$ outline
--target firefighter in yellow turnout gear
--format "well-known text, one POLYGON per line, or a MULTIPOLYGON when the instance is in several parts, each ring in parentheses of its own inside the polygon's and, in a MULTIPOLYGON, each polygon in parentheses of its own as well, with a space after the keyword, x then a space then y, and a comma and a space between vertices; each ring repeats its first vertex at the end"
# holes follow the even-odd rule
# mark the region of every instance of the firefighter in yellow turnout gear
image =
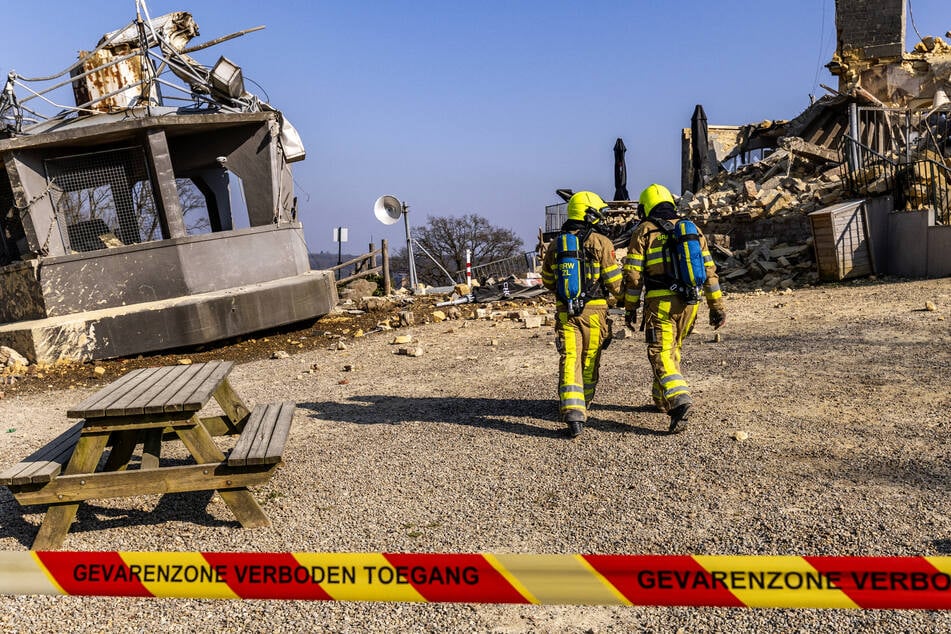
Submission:
POLYGON ((600 221, 607 206, 597 194, 583 190, 571 196, 567 204, 567 220, 562 227, 562 234, 551 242, 545 254, 542 271, 542 280, 545 287, 555 291, 560 279, 559 264, 559 244, 569 232, 577 236, 584 253, 584 264, 581 268, 585 297, 581 314, 571 315, 567 304, 559 298, 556 319, 557 346, 560 353, 559 396, 561 419, 568 424, 568 432, 571 437, 579 436, 587 419, 587 409, 593 399, 598 381, 601 352, 611 337, 607 300, 609 293, 620 300, 622 289, 622 270, 615 258, 614 247, 610 239, 592 230, 593 225, 600 221))
MULTIPOLYGON (((638 311, 641 307, 642 290, 644 297, 643 328, 645 332, 648 356, 653 372, 652 397, 654 404, 670 416, 669 433, 678 433, 686 429, 688 416, 692 403, 689 387, 680 370, 682 343, 692 330, 698 311, 699 303, 689 303, 675 290, 671 290, 669 274, 671 263, 664 260, 668 257, 664 248, 668 236, 654 220, 663 219, 675 223, 678 217, 673 196, 665 187, 653 183, 640 194, 639 201, 643 220, 632 235, 624 265, 626 324, 636 328, 638 311)), ((707 278, 703 286, 703 295, 708 305, 710 323, 716 330, 726 322, 726 314, 715 266, 708 249, 706 240, 701 232, 699 239, 707 278)))

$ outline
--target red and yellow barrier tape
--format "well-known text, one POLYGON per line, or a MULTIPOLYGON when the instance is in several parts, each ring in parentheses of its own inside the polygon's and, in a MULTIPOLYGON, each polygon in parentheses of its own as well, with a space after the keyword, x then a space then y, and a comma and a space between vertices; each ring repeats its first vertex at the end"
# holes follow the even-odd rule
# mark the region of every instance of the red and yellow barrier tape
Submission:
POLYGON ((0 552, 0 594, 53 594, 152 597, 420 602, 697 606, 805 608, 951 609, 951 557, 858 557, 475 554, 167 552, 0 552))

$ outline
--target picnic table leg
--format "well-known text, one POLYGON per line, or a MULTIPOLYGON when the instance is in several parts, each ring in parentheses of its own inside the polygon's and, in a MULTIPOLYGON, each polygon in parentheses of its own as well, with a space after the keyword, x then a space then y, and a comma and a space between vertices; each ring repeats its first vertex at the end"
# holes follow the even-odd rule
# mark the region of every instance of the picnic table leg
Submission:
MULTIPOLYGON (((79 503, 70 503, 49 506, 38 533, 31 547, 32 550, 51 550, 58 549, 63 543, 79 507, 79 503)), ((109 432, 96 432, 81 435, 69 462, 63 472, 64 475, 69 475, 94 472, 106 446, 109 436, 109 432)))
POLYGON ((125 470, 127 467, 138 441, 138 430, 121 431, 113 432, 112 439, 112 447, 103 469, 105 471, 114 471, 125 470))
POLYGON ((235 433, 241 433, 244 422, 250 413, 250 409, 246 405, 241 398, 234 390, 227 379, 223 379, 213 394, 213 396, 225 414, 234 425, 236 429, 235 433))
MULTIPOLYGON (((218 493, 232 511, 242 526, 246 528, 253 528, 270 526, 270 521, 258 503, 246 487, 237 487, 232 489, 217 489, 218 493)), ((207 430, 200 422, 198 416, 194 415, 191 420, 194 424, 189 427, 177 427, 176 431, 183 442, 194 457, 198 464, 221 462, 226 458, 214 442, 207 430)))
POLYGON ((150 429, 145 431, 143 442, 143 450, 141 464, 141 469, 154 469, 160 467, 160 461, 161 445, 163 429, 150 429))

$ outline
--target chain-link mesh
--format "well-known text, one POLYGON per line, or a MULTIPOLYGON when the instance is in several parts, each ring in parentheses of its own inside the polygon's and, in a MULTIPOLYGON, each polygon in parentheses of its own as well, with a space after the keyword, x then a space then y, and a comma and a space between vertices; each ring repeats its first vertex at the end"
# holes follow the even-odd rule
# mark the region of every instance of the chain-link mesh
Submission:
POLYGON ((47 178, 52 187, 55 212, 65 245, 71 252, 81 252, 162 239, 161 225, 150 182, 143 147, 134 147, 45 160, 47 178))

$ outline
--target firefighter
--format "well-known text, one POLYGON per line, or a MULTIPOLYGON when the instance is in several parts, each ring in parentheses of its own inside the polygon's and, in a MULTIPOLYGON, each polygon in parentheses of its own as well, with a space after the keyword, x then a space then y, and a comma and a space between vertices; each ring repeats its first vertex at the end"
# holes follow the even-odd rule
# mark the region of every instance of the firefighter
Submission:
MULTIPOLYGON (((624 285, 625 323, 635 328, 643 290, 644 308, 641 329, 645 331, 648 357, 653 372, 652 399, 659 410, 669 415, 669 433, 680 433, 686 429, 692 401, 689 388, 680 370, 682 343, 691 331, 698 312, 699 303, 689 303, 675 290, 671 290, 670 266, 665 249, 666 235, 652 219, 663 219, 675 223, 678 217, 673 196, 667 188, 653 183, 639 195, 639 210, 643 219, 632 236, 624 262, 624 285)), ((708 249, 706 240, 701 231, 699 238, 706 276, 702 291, 709 309, 709 322, 716 330, 726 322, 726 314, 714 263, 708 249)))
POLYGON ((556 345, 560 354, 559 377, 559 405, 561 420, 568 425, 568 435, 573 438, 581 433, 598 382, 601 351, 610 342, 611 334, 607 298, 613 295, 620 303, 622 296, 622 270, 615 258, 614 247, 610 239, 592 230, 594 225, 603 220, 603 213, 608 207, 596 193, 584 191, 572 194, 567 204, 567 219, 561 228, 562 234, 549 244, 543 261, 542 280, 545 287, 555 291, 564 272, 560 265, 559 242, 564 233, 573 233, 583 247, 584 265, 580 267, 583 294, 583 310, 577 315, 570 315, 568 304, 559 295, 556 318, 556 345))

